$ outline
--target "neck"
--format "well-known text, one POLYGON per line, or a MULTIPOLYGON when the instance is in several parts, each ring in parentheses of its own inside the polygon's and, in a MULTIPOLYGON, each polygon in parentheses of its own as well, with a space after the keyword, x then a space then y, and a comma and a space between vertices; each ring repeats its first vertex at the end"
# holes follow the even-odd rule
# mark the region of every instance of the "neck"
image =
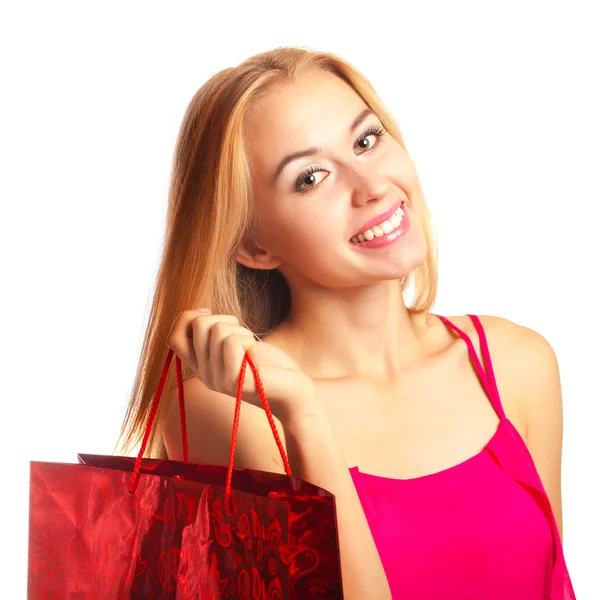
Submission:
POLYGON ((292 291, 293 302, 290 312, 277 331, 285 340, 286 349, 306 372, 315 379, 366 378, 388 381, 394 380, 423 358, 425 352, 423 318, 410 314, 404 303, 399 280, 389 280, 370 285, 344 289, 305 288, 292 291))

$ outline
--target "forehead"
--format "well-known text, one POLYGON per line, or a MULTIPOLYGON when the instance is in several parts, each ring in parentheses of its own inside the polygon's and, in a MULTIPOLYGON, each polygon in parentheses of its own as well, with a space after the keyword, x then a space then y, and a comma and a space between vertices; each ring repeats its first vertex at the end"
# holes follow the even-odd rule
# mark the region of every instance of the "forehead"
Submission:
POLYGON ((281 158, 289 153, 313 146, 323 146, 336 143, 340 135, 345 136, 350 123, 366 105, 360 96, 345 82, 331 73, 313 73, 304 75, 292 83, 286 84, 272 91, 262 99, 247 121, 246 130, 252 163, 258 168, 267 170, 274 169, 281 158))

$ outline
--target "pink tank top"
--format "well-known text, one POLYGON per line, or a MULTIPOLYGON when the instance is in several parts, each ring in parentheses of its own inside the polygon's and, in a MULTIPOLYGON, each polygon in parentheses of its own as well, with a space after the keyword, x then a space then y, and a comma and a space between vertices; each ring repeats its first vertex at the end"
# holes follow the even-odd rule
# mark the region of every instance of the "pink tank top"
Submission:
POLYGON ((504 412, 495 379, 485 333, 477 316, 469 315, 478 331, 485 372, 469 337, 443 316, 435 315, 465 340, 478 376, 500 420, 495 434, 478 454, 459 464, 439 472, 411 479, 394 479, 360 472, 357 466, 350 471, 382 561, 394 599, 430 600, 576 600, 565 561, 556 521, 550 503, 525 442, 504 412))

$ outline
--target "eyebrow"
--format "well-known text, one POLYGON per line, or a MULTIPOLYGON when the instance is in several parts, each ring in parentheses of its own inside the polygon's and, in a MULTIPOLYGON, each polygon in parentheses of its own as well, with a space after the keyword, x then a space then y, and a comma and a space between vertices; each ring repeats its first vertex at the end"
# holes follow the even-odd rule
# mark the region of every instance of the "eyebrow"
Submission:
MULTIPOLYGON (((274 179, 274 183, 276 182, 284 168, 291 162, 300 158, 313 155, 321 152, 322 149, 318 147, 311 147, 306 149, 290 154, 283 158, 279 164, 275 173, 274 179)), ((376 113, 370 108, 366 108, 358 114, 349 127, 348 132, 350 134, 367 118, 376 113)))

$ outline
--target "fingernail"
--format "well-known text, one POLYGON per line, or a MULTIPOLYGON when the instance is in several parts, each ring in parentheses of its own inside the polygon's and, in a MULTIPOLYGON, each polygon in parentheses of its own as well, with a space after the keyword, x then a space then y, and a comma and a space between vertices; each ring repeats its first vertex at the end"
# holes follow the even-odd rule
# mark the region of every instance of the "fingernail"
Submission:
POLYGON ((197 308, 197 312, 201 314, 208 314, 211 312, 209 308, 199 308, 198 310, 197 308))

